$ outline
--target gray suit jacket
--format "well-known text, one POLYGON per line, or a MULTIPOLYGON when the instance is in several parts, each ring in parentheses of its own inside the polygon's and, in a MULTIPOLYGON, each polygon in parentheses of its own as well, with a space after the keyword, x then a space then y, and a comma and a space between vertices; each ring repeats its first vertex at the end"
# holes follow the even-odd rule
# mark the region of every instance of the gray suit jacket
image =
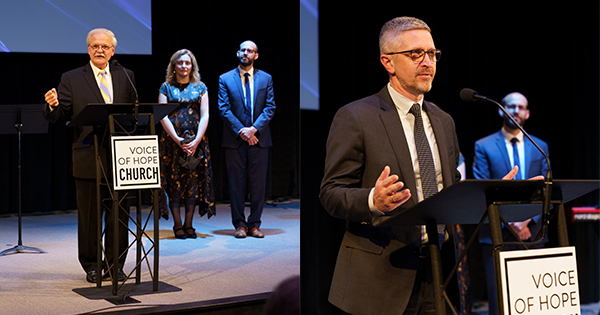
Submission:
MULTIPOLYGON (((420 226, 385 228, 373 228, 371 214, 368 204, 368 194, 386 165, 390 166, 392 174, 396 174, 413 193, 411 199, 394 211, 400 211, 417 203, 415 176, 406 139, 400 119, 386 86, 377 94, 351 103, 339 109, 332 123, 327 144, 327 153, 324 177, 321 184, 320 199, 325 209, 333 216, 347 220, 347 230, 340 248, 329 296, 330 302, 345 311, 354 314, 401 314, 407 305, 415 280, 419 259, 415 252, 420 246, 420 226)), ((423 108, 427 113, 432 125, 438 146, 444 187, 448 187, 460 179, 460 174, 457 170, 459 158, 459 148, 453 119, 433 103, 425 102, 423 108)))

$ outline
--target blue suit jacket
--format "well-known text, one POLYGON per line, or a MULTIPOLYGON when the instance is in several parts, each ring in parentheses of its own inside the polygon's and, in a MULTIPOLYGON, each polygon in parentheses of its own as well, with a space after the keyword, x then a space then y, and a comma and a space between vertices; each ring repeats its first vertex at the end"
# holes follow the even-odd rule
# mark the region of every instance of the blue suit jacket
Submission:
MULTIPOLYGON (((510 161, 503 134, 501 130, 475 142, 475 157, 473 165, 473 174, 476 179, 500 179, 508 173, 513 168, 510 161)), ((525 179, 531 178, 540 175, 545 176, 548 170, 548 166, 544 157, 541 153, 527 137, 524 137, 526 173, 525 179)), ((529 226, 533 237, 535 237, 541 228, 541 223, 540 216, 535 216, 529 226)), ((489 235, 489 227, 486 229, 482 228, 480 234, 480 242, 488 244, 492 244, 489 235)), ((549 152, 547 143, 537 137, 531 136, 544 152, 549 156, 549 152)), ((514 238, 507 236, 508 232, 506 230, 504 241, 514 241, 514 238)))
MULTIPOLYGON (((239 68, 236 68, 223 74, 219 78, 219 87, 218 100, 219 112, 224 124, 222 142, 223 148, 230 148, 234 149, 240 146, 243 141, 238 133, 245 125, 241 122, 245 119, 243 91, 239 68)), ((253 80, 254 84, 254 91, 253 96, 254 100, 253 125, 257 130, 256 136, 259 140, 258 145, 261 147, 270 147, 272 142, 269 124, 274 114, 276 105, 274 99, 272 75, 254 68, 253 80)))

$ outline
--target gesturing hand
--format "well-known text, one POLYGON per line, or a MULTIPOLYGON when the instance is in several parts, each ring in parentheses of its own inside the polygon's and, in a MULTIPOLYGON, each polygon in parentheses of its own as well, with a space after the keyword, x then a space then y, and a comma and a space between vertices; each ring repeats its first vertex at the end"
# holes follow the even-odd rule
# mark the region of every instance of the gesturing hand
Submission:
POLYGON ((51 107, 55 107, 59 105, 58 99, 57 92, 55 88, 50 89, 45 95, 45 100, 51 107))
POLYGON ((373 194, 373 202, 376 209, 383 212, 388 212, 393 210, 407 201, 411 197, 411 193, 409 189, 400 190, 404 187, 404 183, 400 181, 398 175, 390 175, 390 170, 389 166, 385 166, 376 183, 373 194))
MULTIPOLYGON (((505 175, 502 179, 503 180, 511 180, 515 177, 519 170, 519 168, 516 164, 510 172, 505 175)), ((527 179, 530 180, 544 180, 544 176, 540 175, 527 179)))

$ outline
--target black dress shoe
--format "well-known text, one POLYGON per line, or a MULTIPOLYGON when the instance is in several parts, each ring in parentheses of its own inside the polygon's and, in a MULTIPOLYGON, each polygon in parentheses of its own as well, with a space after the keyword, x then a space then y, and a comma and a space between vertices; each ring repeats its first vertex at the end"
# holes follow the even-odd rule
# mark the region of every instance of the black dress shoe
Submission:
POLYGON ((186 239, 186 235, 185 233, 181 235, 178 235, 177 232, 179 231, 183 231, 185 232, 183 227, 176 228, 174 227, 173 229, 175 238, 178 239, 186 239))
POLYGON ((94 283, 98 282, 97 281, 97 272, 94 270, 87 272, 86 277, 87 282, 94 283))
POLYGON ((188 227, 186 228, 185 229, 186 233, 186 237, 188 238, 195 239, 197 238, 196 230, 192 227, 188 227))
MULTIPOLYGON (((117 274, 117 278, 119 282, 122 282, 126 280, 127 276, 123 271, 122 269, 118 269, 117 274)), ((102 279, 104 280, 102 281, 111 281, 111 277, 109 272, 105 272, 102 279)))

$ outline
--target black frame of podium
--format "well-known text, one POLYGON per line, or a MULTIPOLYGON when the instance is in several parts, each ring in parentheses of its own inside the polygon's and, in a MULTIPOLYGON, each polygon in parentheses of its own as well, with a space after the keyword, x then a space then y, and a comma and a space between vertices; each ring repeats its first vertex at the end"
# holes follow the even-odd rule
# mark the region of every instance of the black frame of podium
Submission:
MULTIPOLYGON (((102 288, 102 254, 105 253, 102 240, 102 204, 100 188, 104 179, 111 195, 114 239, 115 243, 119 236, 119 223, 128 226, 128 222, 120 222, 118 212, 126 210, 121 207, 121 202, 128 197, 129 191, 121 195, 120 190, 115 190, 110 179, 111 167, 109 160, 107 166, 103 165, 98 144, 98 127, 108 125, 110 136, 123 135, 134 135, 138 131, 138 126, 146 126, 145 132, 149 131, 149 135, 155 135, 155 116, 160 117, 159 121, 177 107, 179 103, 155 104, 114 103, 110 104, 98 103, 100 104, 88 104, 73 120, 69 122, 67 126, 94 126, 94 139, 96 162, 96 183, 98 226, 97 280, 96 284, 97 288, 102 288)), ((128 213, 128 219, 135 223, 136 227, 135 232, 127 228, 129 233, 135 236, 135 240, 130 243, 123 254, 127 253, 134 243, 136 244, 135 284, 141 284, 141 268, 142 262, 146 262, 153 283, 152 290, 158 292, 159 248, 159 222, 160 216, 158 206, 158 195, 159 187, 152 190, 153 205, 146 222, 142 222, 141 213, 141 189, 137 189, 136 200, 136 221, 128 213), (154 219, 154 234, 151 238, 145 231, 151 215, 154 219), (143 235, 153 244, 147 250, 143 245, 142 240, 143 235), (154 251, 153 271, 148 260, 148 256, 151 251, 154 251)), ((133 271, 129 273, 121 285, 118 284, 118 269, 119 247, 115 245, 113 249, 114 262, 111 266, 107 266, 112 284, 112 295, 117 296, 119 290, 132 275, 133 271)))
MULTIPOLYGON (((518 180, 464 180, 449 187, 437 194, 411 207, 400 210, 389 216, 378 217, 372 221, 375 227, 396 226, 425 225, 430 243, 429 249, 432 269, 436 314, 446 314, 445 303, 457 315, 445 291, 463 258, 474 241, 482 224, 489 223, 491 233, 495 274, 496 280, 498 313, 503 314, 502 294, 500 277, 499 254, 504 248, 502 237, 502 222, 507 226, 509 221, 523 221, 541 213, 544 205, 544 181, 518 180), (440 249, 437 234, 437 224, 478 224, 445 282, 442 272, 440 249)), ((552 213, 557 219, 558 247, 569 246, 564 208, 563 204, 600 188, 600 180, 554 180, 548 200, 553 207, 552 213)), ((515 232, 509 228, 512 234, 519 239, 515 232)), ((543 222, 547 227, 549 219, 543 222)), ((527 249, 526 243, 520 242, 527 249)))
POLYGON ((48 123, 44 118, 41 112, 42 104, 19 104, 17 105, 0 105, 0 134, 17 134, 18 140, 18 148, 17 152, 18 158, 17 162, 18 172, 18 244, 12 248, 0 252, 0 256, 15 253, 47 253, 46 251, 34 247, 24 246, 22 240, 22 178, 21 174, 22 166, 22 145, 21 134, 44 134, 48 132, 48 123))

